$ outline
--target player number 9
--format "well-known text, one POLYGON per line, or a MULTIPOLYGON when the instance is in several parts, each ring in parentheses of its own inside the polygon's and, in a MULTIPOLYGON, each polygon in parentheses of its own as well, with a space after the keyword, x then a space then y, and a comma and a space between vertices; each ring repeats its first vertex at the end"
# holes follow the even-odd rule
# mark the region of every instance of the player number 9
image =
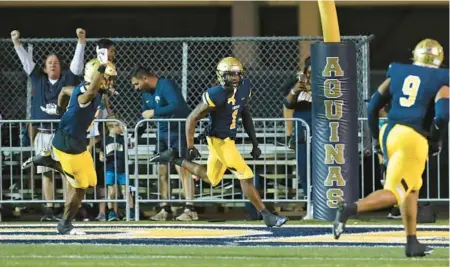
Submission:
POLYGON ((401 97, 399 101, 401 106, 404 107, 411 107, 415 103, 418 91, 421 81, 419 77, 413 75, 409 75, 409 76, 405 78, 402 89, 403 94, 407 96, 408 97, 401 97))

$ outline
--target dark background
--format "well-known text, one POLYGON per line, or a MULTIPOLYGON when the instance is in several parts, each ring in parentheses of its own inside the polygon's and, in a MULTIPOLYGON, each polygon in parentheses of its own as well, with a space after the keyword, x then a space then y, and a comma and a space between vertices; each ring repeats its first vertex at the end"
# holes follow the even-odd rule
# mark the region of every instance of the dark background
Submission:
MULTIPOLYGON (((0 36, 7 39, 11 30, 18 29, 24 38, 31 37, 74 37, 74 31, 78 26, 86 29, 89 37, 178 37, 201 36, 231 36, 231 7, 97 7, 91 8, 41 7, 31 8, 0 8, 0 36)), ((445 51, 449 51, 449 10, 443 6, 416 6, 412 7, 402 6, 376 7, 337 7, 341 35, 366 35, 373 34, 377 37, 371 42, 371 70, 385 70, 391 61, 408 62, 413 48, 421 40, 425 38, 432 38, 438 40, 443 46, 445 51)), ((259 10, 260 36, 296 36, 298 32, 298 18, 297 7, 260 6, 259 10)), ((444 63, 448 67, 448 55, 444 63)))
MULTIPOLYGON (((66 7, 0 8, 0 38, 10 38, 10 32, 14 29, 19 29, 23 38, 35 37, 40 38, 75 38, 75 29, 79 27, 86 29, 89 38, 110 37, 174 37, 207 36, 232 36, 231 7, 208 7, 196 6, 192 7, 66 7)), ((390 62, 410 62, 411 53, 415 45, 424 38, 432 38, 438 40, 444 48, 445 53, 449 52, 449 8, 444 6, 397 6, 375 7, 337 6, 341 35, 365 35, 374 34, 375 38, 370 45, 371 91, 375 90, 384 78, 384 73, 390 62)), ((298 36, 298 11, 296 6, 259 6, 259 36, 298 36)), ((444 144, 444 152, 441 159, 441 197, 448 197, 448 158, 448 144, 444 144)), ((432 171, 437 169, 437 163, 434 158, 430 163, 432 171)), ((448 53, 443 64, 448 67, 448 53)), ((11 47, 0 47, 0 49, 11 49, 11 47)), ((437 183, 431 177, 430 183, 437 183)), ((429 192, 436 197, 437 192, 429 192)), ((369 173, 365 177, 372 177, 369 173)), ((369 187, 372 183, 366 183, 369 187)), ((370 168, 365 169, 370 172, 370 168)))

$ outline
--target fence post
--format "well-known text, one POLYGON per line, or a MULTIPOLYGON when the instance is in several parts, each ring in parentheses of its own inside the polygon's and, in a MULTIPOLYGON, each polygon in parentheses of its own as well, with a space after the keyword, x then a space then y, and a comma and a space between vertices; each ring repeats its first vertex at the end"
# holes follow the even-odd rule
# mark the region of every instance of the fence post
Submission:
POLYGON ((188 46, 187 42, 183 42, 182 49, 182 94, 185 100, 187 100, 187 84, 188 66, 188 46))
MULTIPOLYGON (((26 118, 27 120, 31 118, 31 106, 32 90, 32 86, 31 79, 28 75, 27 80, 27 101, 26 118)), ((33 46, 32 44, 28 44, 27 49, 30 56, 33 57, 33 46)))

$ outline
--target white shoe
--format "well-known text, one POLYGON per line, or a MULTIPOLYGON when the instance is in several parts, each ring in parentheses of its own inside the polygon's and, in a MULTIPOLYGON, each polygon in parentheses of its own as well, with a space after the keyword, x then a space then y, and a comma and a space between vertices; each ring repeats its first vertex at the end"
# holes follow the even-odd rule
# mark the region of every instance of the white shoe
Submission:
POLYGON ((196 211, 192 211, 189 209, 185 209, 183 213, 180 216, 176 217, 176 220, 181 221, 194 221, 198 220, 198 216, 196 211))
POLYGON ((85 232, 78 229, 74 228, 70 230, 69 235, 86 235, 86 232, 85 232))
POLYGON ((159 213, 151 217, 150 220, 157 221, 166 221, 168 216, 168 212, 166 212, 163 208, 159 213))

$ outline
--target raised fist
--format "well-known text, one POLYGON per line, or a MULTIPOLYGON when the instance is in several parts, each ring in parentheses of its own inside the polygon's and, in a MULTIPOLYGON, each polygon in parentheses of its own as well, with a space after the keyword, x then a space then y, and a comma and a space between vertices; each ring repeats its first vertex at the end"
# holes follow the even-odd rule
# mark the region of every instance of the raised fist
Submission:
POLYGON ((15 46, 16 45, 20 45, 20 32, 16 30, 13 30, 11 33, 11 39, 15 46))
POLYGON ((85 30, 81 28, 77 28, 76 31, 77 36, 79 40, 80 41, 84 44, 86 40, 86 32, 85 30))

